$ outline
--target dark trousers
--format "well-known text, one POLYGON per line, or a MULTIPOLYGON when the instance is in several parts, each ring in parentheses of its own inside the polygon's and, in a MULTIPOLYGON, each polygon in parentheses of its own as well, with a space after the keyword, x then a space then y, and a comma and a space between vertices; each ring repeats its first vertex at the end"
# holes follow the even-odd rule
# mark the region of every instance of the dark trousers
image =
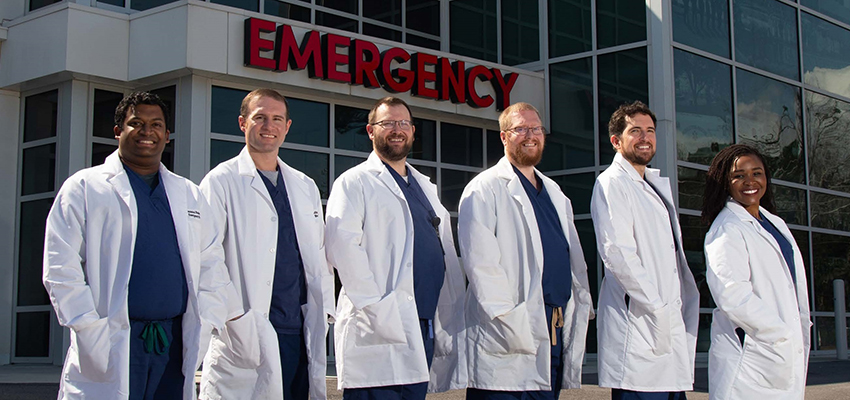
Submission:
MULTIPOLYGON (((346 388, 343 392, 343 400, 424 400, 427 393, 428 382, 421 382, 421 383, 375 387, 357 388, 346 388)), ((420 327, 423 339, 427 363, 430 368, 434 353, 433 320, 420 320, 420 327)))
MULTIPOLYGON (((466 400, 558 400, 562 386, 563 364, 562 360, 563 344, 561 336, 562 328, 555 328, 555 336, 557 340, 555 345, 551 346, 551 376, 552 390, 548 391, 499 391, 468 388, 466 395, 466 400)), ((547 325, 551 334, 553 307, 546 305, 545 307, 547 319, 547 325)))
POLYGON ((612 400, 686 400, 686 396, 685 392, 640 392, 622 389, 612 389, 612 400))
POLYGON ((183 395, 184 376, 182 372, 183 359, 182 326, 182 316, 169 320, 157 321, 165 331, 169 344, 168 349, 162 354, 156 354, 156 351, 146 352, 145 341, 140 337, 148 321, 131 320, 130 354, 129 377, 130 383, 129 400, 160 400, 181 399, 183 395))
POLYGON ((303 333, 293 334, 277 333, 278 339, 282 372, 284 399, 291 400, 307 400, 309 397, 309 384, 308 361, 307 353, 303 333))

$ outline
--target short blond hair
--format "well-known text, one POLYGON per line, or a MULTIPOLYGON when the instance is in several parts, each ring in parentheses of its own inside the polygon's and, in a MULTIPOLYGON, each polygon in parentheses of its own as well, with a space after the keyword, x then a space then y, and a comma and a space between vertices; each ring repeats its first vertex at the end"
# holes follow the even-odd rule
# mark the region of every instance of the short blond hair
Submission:
POLYGON ((510 125, 512 121, 511 118, 511 114, 516 113, 523 111, 533 111, 537 114, 538 118, 542 120, 539 111, 532 105, 528 103, 524 102, 519 102, 511 105, 503 110, 499 117, 499 123, 501 131, 506 131, 512 128, 510 125))

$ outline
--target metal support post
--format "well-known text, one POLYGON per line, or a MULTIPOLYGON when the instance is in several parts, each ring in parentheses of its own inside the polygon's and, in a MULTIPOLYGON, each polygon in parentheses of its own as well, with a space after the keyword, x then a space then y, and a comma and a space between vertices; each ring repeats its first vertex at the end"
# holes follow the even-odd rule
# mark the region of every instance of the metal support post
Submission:
POLYGON ((847 337, 848 337, 847 322, 845 288, 845 282, 840 279, 836 279, 833 283, 834 293, 836 341, 837 358, 841 360, 848 360, 848 348, 847 337))

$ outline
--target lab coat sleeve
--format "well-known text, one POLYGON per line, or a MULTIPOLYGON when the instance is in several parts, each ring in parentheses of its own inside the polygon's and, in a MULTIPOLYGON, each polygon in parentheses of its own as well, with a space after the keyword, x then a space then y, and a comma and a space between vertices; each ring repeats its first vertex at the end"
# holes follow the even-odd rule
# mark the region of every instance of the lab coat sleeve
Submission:
POLYGON ((660 293, 638 255, 635 234, 633 213, 642 212, 629 206, 634 203, 615 180, 598 180, 594 188, 591 201, 591 212, 597 239, 597 245, 599 253, 610 273, 609 277, 613 278, 622 286, 629 297, 633 310, 641 310, 646 313, 653 313, 665 306, 660 297, 660 293))
POLYGON ((771 308, 753 292, 750 270, 749 259, 758 255, 748 253, 746 240, 739 227, 726 223, 709 232, 705 241, 705 252, 707 264, 707 283, 718 308, 728 315, 729 319, 744 330, 747 334, 764 343, 773 344, 791 339, 786 325, 771 308))
POLYGON ((497 221, 494 192, 479 181, 473 181, 465 189, 459 205, 458 238, 465 271, 469 280, 469 288, 474 294, 486 315, 492 320, 511 311, 516 305, 510 294, 516 291, 509 288, 513 286, 508 280, 505 267, 500 264, 502 258, 498 240, 495 234, 497 221))
POLYGON ((365 204, 363 189, 356 177, 343 176, 334 183, 327 203, 325 247, 328 261, 338 272, 340 280, 348 296, 355 308, 360 309, 379 301, 383 295, 370 268, 369 258, 365 247, 362 242, 364 234, 365 204))
POLYGON ((223 330, 225 322, 243 315, 244 311, 241 299, 230 279, 229 273, 226 267, 222 242, 224 225, 218 223, 214 213, 205 197, 200 193, 201 198, 199 202, 204 229, 200 233, 201 264, 198 291, 199 306, 201 318, 207 321, 219 331, 223 330))
POLYGON ((84 269, 86 258, 85 250, 86 202, 83 186, 84 182, 72 181, 73 177, 62 186, 56 197, 46 221, 43 269, 43 283, 56 312, 59 323, 72 329, 78 331, 101 319, 97 311, 92 291, 86 280, 84 269))

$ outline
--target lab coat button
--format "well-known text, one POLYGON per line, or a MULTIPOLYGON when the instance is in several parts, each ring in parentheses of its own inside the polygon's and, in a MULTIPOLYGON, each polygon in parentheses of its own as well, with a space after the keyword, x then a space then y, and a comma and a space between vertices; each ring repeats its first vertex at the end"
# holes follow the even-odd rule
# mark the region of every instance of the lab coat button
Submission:
POLYGON ((676 272, 678 271, 675 267, 673 271, 674 273, 678 273, 676 272))
POLYGON ((267 286, 270 286, 270 283, 272 282, 268 281, 267 282, 267 286))
POLYGON ((804 351, 802 349, 798 349, 798 353, 802 353, 804 351))
POLYGON ((270 253, 274 253, 275 252, 275 248, 271 248, 269 249, 270 253))
POLYGON ((129 325, 127 324, 122 324, 122 329, 129 329, 129 325))
POLYGON ((671 249, 675 249, 675 245, 673 244, 671 244, 671 249))
POLYGON ((676 302, 677 305, 681 305, 681 300, 679 299, 677 299, 676 302))
POLYGON ((278 221, 277 220, 277 218, 273 216, 272 218, 271 216, 271 221, 274 222, 278 221))
POLYGON ((268 313, 265 313, 263 314, 266 319, 268 319, 268 313))
POLYGON ((415 298, 412 296, 408 296, 407 299, 409 301, 411 301, 415 298))

